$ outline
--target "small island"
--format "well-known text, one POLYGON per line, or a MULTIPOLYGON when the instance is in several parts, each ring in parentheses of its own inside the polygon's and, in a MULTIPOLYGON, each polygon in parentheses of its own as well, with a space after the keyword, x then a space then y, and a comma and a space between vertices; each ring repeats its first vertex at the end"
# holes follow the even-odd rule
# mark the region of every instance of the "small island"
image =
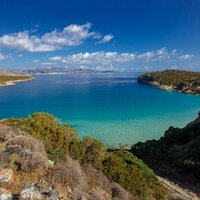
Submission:
POLYGON ((190 94, 199 95, 200 93, 200 72, 196 72, 177 70, 166 70, 164 71, 160 71, 147 73, 143 74, 138 77, 138 82, 141 83, 146 83, 152 85, 161 89, 168 90, 176 90, 186 94, 190 94))
POLYGON ((14 85, 18 82, 29 81, 29 80, 33 80, 33 77, 23 73, 17 72, 13 72, 0 70, 0 86, 7 86, 14 85))

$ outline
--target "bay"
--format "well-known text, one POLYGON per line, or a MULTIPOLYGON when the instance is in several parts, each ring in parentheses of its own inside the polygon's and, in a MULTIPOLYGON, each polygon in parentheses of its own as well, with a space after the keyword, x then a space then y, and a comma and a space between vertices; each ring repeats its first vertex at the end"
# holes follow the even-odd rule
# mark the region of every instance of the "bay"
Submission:
POLYGON ((54 115, 60 119, 62 123, 69 123, 79 131, 79 137, 90 136, 100 140, 107 145, 112 145, 125 144, 130 145, 139 141, 144 141, 150 139, 158 139, 169 126, 182 127, 192 120, 195 119, 200 109, 200 96, 186 95, 178 92, 161 90, 148 85, 137 83, 137 77, 140 73, 84 73, 82 74, 63 74, 37 75, 36 80, 27 82, 20 83, 14 86, 4 87, 0 87, 0 118, 19 117, 25 117, 35 112, 48 112, 54 115))

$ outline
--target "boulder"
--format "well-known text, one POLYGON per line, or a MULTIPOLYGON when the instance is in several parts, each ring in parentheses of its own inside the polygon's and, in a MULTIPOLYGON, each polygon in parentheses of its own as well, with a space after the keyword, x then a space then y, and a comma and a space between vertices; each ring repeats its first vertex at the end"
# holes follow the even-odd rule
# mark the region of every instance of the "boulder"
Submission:
POLYGON ((48 200, 58 200, 57 193, 50 187, 47 188, 42 191, 42 194, 48 198, 48 200))
POLYGON ((0 200, 12 200, 12 195, 9 191, 4 189, 5 188, 0 188, 0 200))
POLYGON ((37 187, 33 185, 27 185, 20 193, 20 198, 18 199, 23 200, 42 200, 44 199, 42 195, 37 187))
POLYGON ((9 183, 14 181, 14 174, 12 169, 3 169, 1 170, 0 171, 0 183, 9 183))

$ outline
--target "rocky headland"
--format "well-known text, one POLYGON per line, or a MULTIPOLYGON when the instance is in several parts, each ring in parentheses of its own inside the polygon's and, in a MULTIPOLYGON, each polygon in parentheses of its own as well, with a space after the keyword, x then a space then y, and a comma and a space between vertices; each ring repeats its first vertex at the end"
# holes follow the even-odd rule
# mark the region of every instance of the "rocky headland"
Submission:
POLYGON ((178 70, 166 70, 164 71, 152 72, 143 74, 138 77, 138 82, 140 83, 144 83, 152 85, 161 89, 168 90, 176 90, 183 93, 188 94, 200 95, 200 72, 194 72, 178 70))

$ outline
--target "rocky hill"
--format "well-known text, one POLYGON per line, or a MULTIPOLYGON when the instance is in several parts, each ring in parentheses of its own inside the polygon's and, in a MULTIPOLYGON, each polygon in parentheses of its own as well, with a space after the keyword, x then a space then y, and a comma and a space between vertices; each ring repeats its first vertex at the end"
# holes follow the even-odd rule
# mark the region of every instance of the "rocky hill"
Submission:
POLYGON ((200 72, 195 72, 176 70, 164 70, 166 71, 156 72, 152 72, 143 74, 138 77, 138 82, 141 83, 145 83, 150 84, 161 89, 170 90, 177 90, 184 93, 189 94, 200 94, 200 72))
POLYGON ((187 125, 183 128, 177 128, 171 127, 165 132, 164 136, 157 140, 152 140, 142 143, 140 142, 134 145, 131 150, 132 153, 143 160, 147 164, 159 174, 163 177, 166 177, 184 187, 189 188, 196 192, 200 194, 200 140, 200 113, 199 116, 192 122, 187 125))
POLYGON ((154 173, 145 164, 130 153, 124 150, 119 150, 108 152, 103 145, 98 141, 87 137, 82 140, 77 139, 77 131, 68 125, 61 125, 59 121, 50 114, 41 113, 37 113, 23 119, 11 119, 0 121, 0 199, 7 200, 13 199, 28 200, 38 200, 42 199, 57 200, 55 199, 74 200, 133 200, 166 199, 166 189, 159 181, 154 173))

